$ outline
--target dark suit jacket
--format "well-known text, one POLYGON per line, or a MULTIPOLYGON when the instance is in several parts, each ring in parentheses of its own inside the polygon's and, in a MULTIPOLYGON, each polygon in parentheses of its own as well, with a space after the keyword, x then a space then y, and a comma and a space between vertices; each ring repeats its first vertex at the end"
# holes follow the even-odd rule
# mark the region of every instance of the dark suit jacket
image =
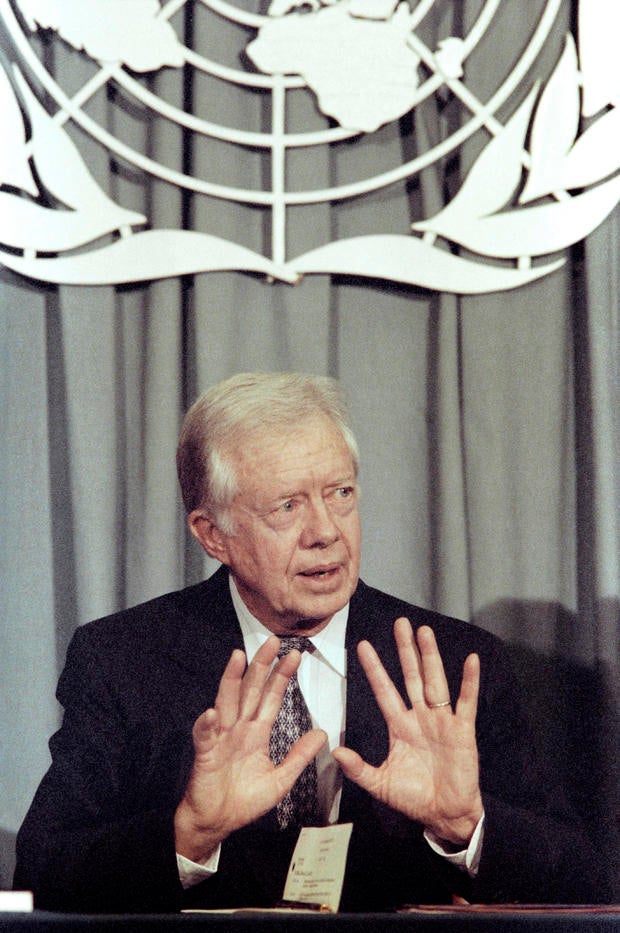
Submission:
MULTIPOLYGON (((34 890, 36 907, 55 910, 172 912, 183 907, 273 906, 282 895, 294 838, 273 831, 269 817, 239 831, 224 841, 218 874, 183 893, 176 866, 172 815, 184 791, 192 761, 191 728, 198 715, 213 704, 221 674, 233 648, 244 646, 229 594, 226 571, 222 568, 210 580, 77 629, 56 692, 65 709, 62 727, 51 739, 52 764, 41 784, 18 836, 15 887, 34 890)), ((434 854, 423 838, 423 828, 382 805, 349 781, 343 787, 340 822, 354 822, 341 910, 386 910, 407 903, 447 903, 454 892, 476 901, 603 902, 607 894, 587 843, 532 757, 526 722, 516 701, 513 681, 500 641, 477 627, 414 607, 360 583, 351 603, 347 635, 348 662, 346 744, 377 765, 387 754, 387 731, 354 650, 364 637, 373 643, 393 680, 404 689, 391 628, 396 617, 406 614, 414 625, 431 624, 438 640, 453 699, 458 695, 463 660, 471 650, 481 654, 482 685, 477 724, 486 825, 480 872, 475 881, 434 854)))

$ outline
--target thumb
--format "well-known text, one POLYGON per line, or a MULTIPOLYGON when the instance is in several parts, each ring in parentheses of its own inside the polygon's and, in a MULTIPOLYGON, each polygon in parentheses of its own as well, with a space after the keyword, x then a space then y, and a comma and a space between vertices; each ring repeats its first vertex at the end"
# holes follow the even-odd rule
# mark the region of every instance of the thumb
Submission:
POLYGON ((216 709, 210 708, 203 712, 195 722, 192 731, 192 735, 195 753, 198 755, 207 753, 214 746, 220 727, 220 716, 216 709))
POLYGON ((358 753, 349 748, 341 746, 333 750, 333 756, 341 768, 346 777, 363 788, 370 791, 374 784, 374 774, 376 769, 364 761, 358 753))

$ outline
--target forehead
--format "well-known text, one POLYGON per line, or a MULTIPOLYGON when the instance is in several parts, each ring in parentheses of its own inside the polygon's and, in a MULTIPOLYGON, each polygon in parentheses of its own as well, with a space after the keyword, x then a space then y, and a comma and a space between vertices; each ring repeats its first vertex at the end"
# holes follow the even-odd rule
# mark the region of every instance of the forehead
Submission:
POLYGON ((354 471, 352 458, 344 438, 329 417, 319 414, 306 419, 303 424, 260 429, 248 435, 236 451, 235 459, 240 493, 261 489, 278 491, 278 487, 307 482, 322 482, 337 481, 351 476, 354 471))

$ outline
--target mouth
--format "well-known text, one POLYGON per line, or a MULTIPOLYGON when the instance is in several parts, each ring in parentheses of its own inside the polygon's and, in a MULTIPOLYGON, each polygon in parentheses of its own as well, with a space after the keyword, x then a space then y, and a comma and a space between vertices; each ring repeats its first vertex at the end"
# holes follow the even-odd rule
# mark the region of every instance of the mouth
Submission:
POLYGON ((341 568, 341 564, 324 565, 316 567, 300 572, 300 576, 309 579, 323 580, 332 578, 338 574, 341 568))

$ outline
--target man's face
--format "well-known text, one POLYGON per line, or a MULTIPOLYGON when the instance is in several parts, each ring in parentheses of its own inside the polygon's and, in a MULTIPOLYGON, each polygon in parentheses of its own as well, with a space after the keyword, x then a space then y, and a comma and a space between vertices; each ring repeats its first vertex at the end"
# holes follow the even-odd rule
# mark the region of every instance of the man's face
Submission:
POLYGON ((223 553, 215 555, 230 567, 242 598, 252 613, 275 634, 299 633, 312 634, 325 627, 335 612, 347 603, 356 587, 359 573, 361 538, 358 504, 358 490, 351 456, 342 436, 326 416, 317 416, 289 432, 265 432, 250 438, 236 455, 238 492, 229 511, 235 532, 231 535, 220 535, 223 553))

